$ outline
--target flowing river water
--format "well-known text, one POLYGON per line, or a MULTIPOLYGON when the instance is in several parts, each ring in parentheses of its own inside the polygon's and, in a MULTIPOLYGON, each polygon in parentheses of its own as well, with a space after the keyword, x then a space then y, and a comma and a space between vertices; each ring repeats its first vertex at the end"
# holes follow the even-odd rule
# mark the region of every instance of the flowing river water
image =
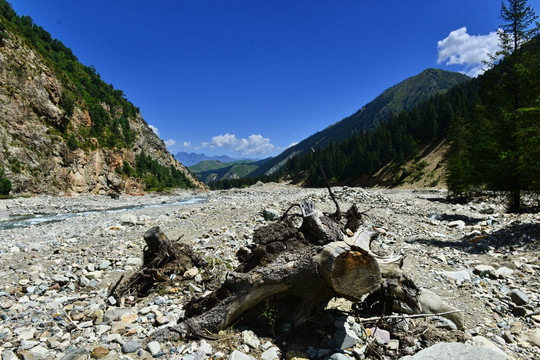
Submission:
POLYGON ((158 207, 178 206, 202 203, 207 201, 206 197, 198 196, 180 197, 174 201, 167 202, 156 204, 151 204, 133 205, 95 210, 90 210, 78 212, 54 213, 47 213, 23 215, 16 215, 4 217, 0 222, 0 231, 9 229, 20 228, 47 223, 58 222, 78 216, 85 216, 102 212, 111 213, 124 212, 130 210, 135 210, 147 208, 158 207))

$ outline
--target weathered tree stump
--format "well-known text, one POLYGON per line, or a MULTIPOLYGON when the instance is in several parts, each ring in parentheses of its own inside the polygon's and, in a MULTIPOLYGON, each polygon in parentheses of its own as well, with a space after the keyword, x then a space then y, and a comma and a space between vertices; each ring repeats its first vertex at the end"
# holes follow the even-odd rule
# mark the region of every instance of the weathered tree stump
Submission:
MULTIPOLYGON (((252 311, 259 309, 259 315, 270 302, 276 307, 281 306, 278 315, 297 326, 306 321, 313 312, 324 309, 331 298, 340 297, 356 302, 364 300, 368 295, 375 301, 386 301, 389 305, 389 310, 399 308, 401 303, 412 312, 428 312, 456 310, 443 302, 443 307, 422 300, 426 293, 416 287, 412 281, 401 270, 403 260, 401 256, 381 257, 371 251, 370 244, 378 233, 354 227, 355 233, 353 237, 345 237, 340 229, 344 227, 320 212, 310 203, 300 204, 303 221, 298 229, 285 217, 280 221, 257 229, 253 237, 255 246, 251 248, 241 248, 237 254, 240 264, 234 272, 228 273, 220 288, 205 297, 192 299, 186 306, 186 318, 175 326, 159 330, 152 336, 161 340, 178 338, 182 336, 204 337, 230 327, 241 318, 249 318, 252 311)), ((462 327, 462 314, 451 314, 446 316, 462 327)), ((352 223, 360 224, 356 206, 351 212, 352 223)))
POLYGON ((109 293, 117 299, 123 296, 129 295, 136 297, 145 296, 155 288, 157 284, 165 282, 169 280, 172 274, 181 276, 188 270, 194 267, 205 267, 204 261, 193 251, 189 245, 179 242, 171 242, 159 227, 153 227, 144 234, 144 239, 147 245, 143 251, 143 264, 139 270, 126 278, 121 278, 109 293))
MULTIPOLYGON (((363 302, 367 308, 378 302, 386 305, 380 310, 423 313, 448 312, 456 309, 443 302, 436 295, 418 288, 402 271, 403 260, 401 255, 390 257, 381 257, 371 250, 370 245, 379 233, 360 228, 361 215, 355 205, 342 216, 346 219, 334 219, 319 212, 311 202, 297 205, 301 208, 302 224, 297 228, 286 212, 280 220, 255 230, 253 237, 253 246, 240 248, 236 255, 240 263, 235 270, 226 274, 225 280, 208 295, 200 297, 193 297, 185 306, 185 318, 178 324, 157 330, 152 337, 161 341, 177 339, 184 336, 207 337, 231 326, 241 319, 260 321, 269 308, 279 309, 280 319, 296 326, 302 325, 313 314, 324 309, 331 298, 341 297, 357 303, 363 302), (344 236, 346 229, 355 233, 352 237, 344 236)), ((152 228, 145 233, 144 263, 137 272, 119 282, 111 292, 117 298, 127 294, 143 296, 156 287, 156 283, 167 280, 172 274, 181 275, 192 267, 204 268, 205 264, 188 245, 170 241, 159 228, 152 228)), ((445 315, 459 327, 463 327, 463 314, 454 313, 445 315)))

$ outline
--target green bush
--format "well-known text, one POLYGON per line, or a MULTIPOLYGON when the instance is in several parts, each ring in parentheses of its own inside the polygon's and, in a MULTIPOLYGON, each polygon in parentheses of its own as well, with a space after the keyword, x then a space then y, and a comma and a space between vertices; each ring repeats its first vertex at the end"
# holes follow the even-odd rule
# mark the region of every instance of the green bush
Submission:
POLYGON ((10 192, 12 188, 12 184, 10 180, 4 177, 0 178, 0 195, 5 196, 9 195, 10 192))

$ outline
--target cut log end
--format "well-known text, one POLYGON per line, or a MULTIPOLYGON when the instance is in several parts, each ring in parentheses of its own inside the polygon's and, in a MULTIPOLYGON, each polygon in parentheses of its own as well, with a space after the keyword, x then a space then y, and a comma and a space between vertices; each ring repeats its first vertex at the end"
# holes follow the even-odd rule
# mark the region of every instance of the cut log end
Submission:
POLYGON ((340 296, 352 301, 360 301, 363 296, 378 289, 382 282, 380 270, 376 259, 363 249, 349 247, 345 242, 337 242, 326 245, 323 249, 317 256, 317 261, 319 273, 326 283, 329 286, 340 296))
POLYGON ((351 301, 359 301, 362 296, 378 289, 381 283, 381 277, 379 268, 377 262, 366 252, 362 250, 355 251, 351 250, 341 254, 336 260, 332 270, 331 276, 332 288, 339 294, 351 301))

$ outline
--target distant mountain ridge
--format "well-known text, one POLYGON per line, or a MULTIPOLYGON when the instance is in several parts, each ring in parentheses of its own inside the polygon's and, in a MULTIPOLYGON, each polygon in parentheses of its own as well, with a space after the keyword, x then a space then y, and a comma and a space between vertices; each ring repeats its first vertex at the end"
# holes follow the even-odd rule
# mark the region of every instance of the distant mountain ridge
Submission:
POLYGON ((222 162, 218 160, 204 160, 191 166, 187 168, 202 181, 207 184, 216 181, 231 179, 237 179, 245 177, 250 173, 257 169, 272 158, 266 158, 268 159, 256 160, 238 160, 230 162, 222 162))
POLYGON ((214 156, 208 156, 204 154, 200 153, 189 152, 178 152, 175 156, 176 160, 188 167, 196 164, 202 161, 218 161, 223 163, 227 163, 236 161, 249 160, 257 161, 259 159, 232 158, 228 156, 224 155, 214 156))
POLYGON ((267 162, 248 176, 252 177, 270 175, 281 168, 291 157, 308 152, 312 148, 323 148, 334 142, 339 142, 363 131, 371 131, 387 120, 391 114, 396 114, 404 110, 410 110, 416 105, 432 96, 447 91, 456 85, 471 79, 464 74, 437 69, 427 69, 419 74, 409 78, 386 90, 369 103, 352 115, 329 126, 325 129, 310 136, 299 143, 287 149, 282 153, 267 162))

